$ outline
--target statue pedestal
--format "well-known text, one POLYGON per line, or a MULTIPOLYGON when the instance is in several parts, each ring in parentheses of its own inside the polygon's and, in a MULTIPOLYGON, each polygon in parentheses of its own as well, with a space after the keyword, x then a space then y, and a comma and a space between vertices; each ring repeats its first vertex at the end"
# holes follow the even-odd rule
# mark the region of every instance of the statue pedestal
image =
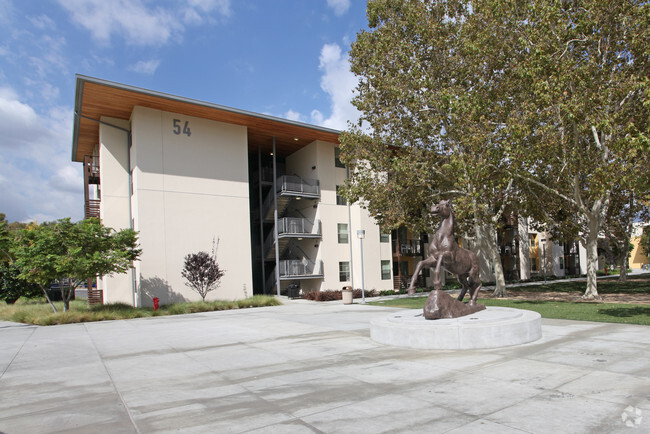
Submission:
POLYGON ((495 348, 522 344, 535 341, 541 337, 541 314, 532 311, 501 307, 487 307, 486 309, 463 317, 448 319, 426 320, 423 315, 423 311, 419 309, 409 309, 390 314, 386 318, 372 321, 370 327, 371 337, 375 342, 395 346, 420 349, 434 349, 457 350, 495 348))

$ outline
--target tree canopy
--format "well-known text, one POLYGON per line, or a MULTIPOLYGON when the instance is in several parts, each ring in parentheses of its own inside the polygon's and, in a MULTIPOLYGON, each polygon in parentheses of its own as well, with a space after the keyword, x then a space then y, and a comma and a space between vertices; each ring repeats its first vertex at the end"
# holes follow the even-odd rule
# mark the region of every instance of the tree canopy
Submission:
POLYGON ((76 223, 71 222, 69 217, 56 222, 30 226, 20 231, 12 250, 15 259, 14 263, 20 271, 20 277, 25 280, 40 285, 47 298, 46 288, 53 282, 58 283, 64 303, 64 311, 69 309, 69 302, 75 289, 83 282, 99 275, 110 275, 114 273, 123 273, 132 267, 132 262, 138 259, 141 252, 137 245, 137 233, 130 229, 116 231, 105 226, 96 218, 87 219, 76 223))
POLYGON ((360 121, 341 136, 342 158, 352 169, 345 193, 351 200, 362 198, 379 223, 392 227, 403 225, 420 228, 428 222, 428 206, 442 197, 453 198, 461 227, 476 236, 490 255, 498 277, 500 262, 494 232, 506 207, 556 227, 557 232, 581 234, 589 255, 587 297, 597 297, 595 241, 610 203, 612 186, 624 183, 641 194, 648 177, 648 74, 649 5, 639 1, 565 1, 539 2, 484 0, 480 1, 455 0, 439 1, 375 0, 368 2, 369 31, 360 31, 350 53, 352 71, 359 77, 358 93, 353 102, 362 114, 360 121))

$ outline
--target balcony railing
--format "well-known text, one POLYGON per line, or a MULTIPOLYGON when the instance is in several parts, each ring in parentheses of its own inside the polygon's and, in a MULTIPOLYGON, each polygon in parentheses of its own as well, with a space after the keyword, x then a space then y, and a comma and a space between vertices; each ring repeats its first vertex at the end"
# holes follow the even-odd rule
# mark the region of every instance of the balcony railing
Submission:
POLYGON ((297 176, 284 175, 278 178, 277 183, 277 190, 280 194, 284 193, 302 196, 319 197, 320 195, 319 180, 307 179, 297 176))
POLYGON ((280 279, 289 278, 322 277, 323 273, 322 261, 313 262, 305 258, 299 259, 283 260, 279 261, 280 279))
POLYGON ((84 156, 84 170, 85 180, 90 184, 99 184, 100 176, 99 157, 88 155, 84 156))
POLYGON ((94 217, 99 218, 100 216, 100 205, 101 201, 100 200, 92 199, 88 199, 85 204, 84 217, 87 218, 94 217))
MULTIPOLYGON (((421 241, 417 239, 412 239, 405 242, 400 243, 399 247, 399 251, 400 255, 405 256, 421 256, 423 250, 421 241)), ((395 239, 393 239, 393 253, 398 253, 396 246, 397 244, 395 239)))
POLYGON ((278 219, 278 234, 281 236, 303 236, 307 237, 320 236, 320 221, 316 220, 315 224, 304 218, 297 218, 287 217, 285 218, 278 219))

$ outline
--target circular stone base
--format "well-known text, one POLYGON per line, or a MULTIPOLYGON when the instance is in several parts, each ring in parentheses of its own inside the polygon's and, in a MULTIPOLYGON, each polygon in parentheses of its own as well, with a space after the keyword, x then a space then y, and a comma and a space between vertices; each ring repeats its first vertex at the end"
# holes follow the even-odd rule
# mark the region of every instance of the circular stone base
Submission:
POLYGON ((541 315, 536 312, 518 309, 501 307, 487 307, 486 309, 467 316, 450 319, 426 320, 421 309, 409 309, 390 314, 386 318, 372 321, 370 326, 371 338, 377 342, 394 346, 422 349, 474 349, 495 348, 516 345, 535 341, 541 337, 541 315))

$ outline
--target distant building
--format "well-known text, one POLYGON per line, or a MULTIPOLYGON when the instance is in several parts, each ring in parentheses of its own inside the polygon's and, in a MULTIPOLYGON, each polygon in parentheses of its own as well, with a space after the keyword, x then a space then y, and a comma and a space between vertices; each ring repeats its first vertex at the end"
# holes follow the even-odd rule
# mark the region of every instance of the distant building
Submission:
POLYGON ((640 239, 643 232, 643 228, 649 225, 649 223, 643 223, 639 222, 633 224, 633 232, 631 238, 631 242, 633 246, 629 262, 629 267, 632 269, 639 269, 645 266, 647 267, 650 262, 650 252, 645 252, 643 248, 640 247, 640 239))

